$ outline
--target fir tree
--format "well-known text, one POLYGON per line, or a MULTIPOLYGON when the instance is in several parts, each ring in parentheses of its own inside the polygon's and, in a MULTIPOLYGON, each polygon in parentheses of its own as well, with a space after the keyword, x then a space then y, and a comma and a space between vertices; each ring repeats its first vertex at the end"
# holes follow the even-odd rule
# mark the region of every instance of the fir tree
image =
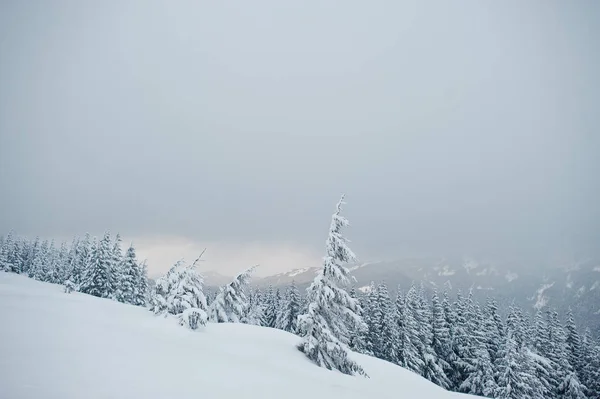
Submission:
POLYGON ((120 302, 131 304, 135 304, 136 292, 138 288, 138 276, 140 273, 136 258, 135 250, 131 244, 126 252, 125 256, 119 268, 120 271, 119 286, 117 290, 116 300, 120 302))
POLYGON ((475 353, 474 361, 468 365, 467 370, 468 372, 467 377, 460 386, 461 392, 486 397, 494 397, 493 395, 498 391, 498 387, 495 381, 494 372, 494 368, 489 356, 489 352, 483 343, 480 348, 475 353))
POLYGON ((269 285, 268 289, 263 297, 263 303, 265 315, 264 320, 264 326, 274 328, 277 326, 278 303, 276 297, 275 292, 272 285, 269 285))
MULTIPOLYGON (((450 331, 450 327, 445 316, 443 307, 435 290, 432 296, 432 348, 437 357, 439 364, 447 375, 451 373, 451 364, 454 360, 452 349, 452 345, 450 331)), ((449 389, 451 384, 448 379, 448 387, 449 389)))
POLYGON ((3 241, 2 245, 0 248, 0 270, 8 272, 13 272, 13 266, 11 260, 11 255, 13 248, 14 242, 13 233, 11 230, 3 241))
POLYGON ((349 334, 367 328, 360 315, 360 305, 358 300, 351 298, 346 289, 349 284, 349 271, 342 265, 356 258, 348 246, 347 241, 341 234, 342 228, 348 225, 348 221, 340 215, 344 197, 342 196, 333 215, 328 237, 326 243, 326 255, 323 262, 323 267, 307 291, 308 303, 308 312, 298 317, 298 329, 302 340, 298 347, 307 357, 321 367, 338 370, 346 374, 356 374, 367 375, 361 367, 348 357, 349 334))
POLYGON ((115 287, 112 285, 114 281, 112 263, 113 265, 113 252, 111 246, 110 234, 106 232, 103 238, 99 241, 97 245, 93 245, 90 252, 89 265, 87 269, 81 285, 81 292, 103 298, 111 298, 115 292, 115 287))
POLYGON ((418 336, 416 332, 417 327, 415 319, 411 310, 406 306, 406 299, 399 286, 396 301, 396 320, 398 328, 398 335, 399 339, 398 350, 398 364, 406 368, 415 372, 420 373, 424 366, 424 362, 420 357, 418 347, 418 336))
POLYGON ((220 323, 229 322, 238 323, 242 321, 247 310, 248 306, 248 301, 244 291, 250 280, 251 275, 256 267, 255 265, 236 276, 232 282, 225 286, 220 288, 219 292, 211 304, 209 311, 209 316, 211 321, 220 323))
POLYGON ((294 333, 296 332, 298 315, 300 314, 301 298, 299 292, 297 288, 294 279, 291 284, 288 288, 286 292, 286 297, 281 315, 280 319, 281 323, 279 327, 283 330, 294 333))
POLYGON ((263 303, 263 295, 259 287, 255 291, 250 291, 248 295, 248 304, 245 317, 242 321, 243 323, 261 326, 265 326, 265 315, 263 303))
POLYGON ((369 329, 367 319, 365 313, 365 308, 361 305, 363 303, 357 295, 355 287, 353 286, 350 291, 351 298, 358 300, 361 306, 357 313, 360 317, 362 317, 367 327, 357 331, 352 332, 349 344, 349 348, 356 352, 365 354, 372 355, 372 352, 368 349, 373 346, 370 344, 368 339, 369 333, 369 329))
POLYGON ((513 337, 513 331, 509 330, 504 344, 501 356, 498 361, 497 370, 497 379, 498 387, 495 398, 500 399, 517 399, 530 398, 531 394, 529 385, 530 379, 523 367, 525 363, 525 355, 519 351, 517 342, 513 337))
POLYGON ((587 388, 587 396, 591 399, 600 399, 600 349, 593 340, 589 329, 586 329, 582 343, 583 359, 584 366, 582 372, 583 375, 581 379, 583 383, 587 388))
POLYGON ((133 297, 133 304, 139 306, 146 306, 149 300, 149 296, 150 292, 147 274, 147 265, 145 259, 136 269, 136 278, 135 289, 133 297))
POLYGON ((397 324, 394 316, 395 312, 390 299, 386 284, 383 282, 377 288, 376 302, 372 309, 374 322, 373 326, 375 329, 375 337, 374 348, 376 349, 375 356, 394 363, 398 363, 398 341, 399 341, 397 324))

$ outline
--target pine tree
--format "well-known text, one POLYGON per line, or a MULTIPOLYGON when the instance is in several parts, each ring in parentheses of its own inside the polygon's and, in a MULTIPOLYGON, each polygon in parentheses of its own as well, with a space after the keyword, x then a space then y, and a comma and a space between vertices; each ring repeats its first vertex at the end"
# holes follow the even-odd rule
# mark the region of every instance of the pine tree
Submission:
POLYGON ((117 290, 116 300, 120 302, 131 304, 135 304, 135 299, 137 287, 139 271, 139 266, 136 259, 135 250, 131 244, 126 252, 125 256, 119 268, 120 270, 119 286, 117 290))
POLYGON ((530 379, 523 367, 525 363, 525 355, 519 351, 517 342, 513 336, 513 331, 509 330, 504 344, 502 352, 497 365, 497 377, 498 387, 495 398, 500 399, 522 399, 531 397, 530 387, 528 385, 530 379))
POLYGON ((219 292, 212 303, 209 310, 209 316, 211 321, 220 323, 229 322, 238 323, 242 321, 247 310, 248 306, 248 301, 244 291, 250 280, 252 273, 257 266, 253 266, 236 276, 232 282, 225 286, 220 288, 219 292))
POLYGON ((452 373, 450 377, 453 386, 458 387, 465 381, 472 366, 469 362, 475 357, 473 350, 475 345, 471 342, 472 338, 469 332, 469 323, 467 315, 470 309, 467 302, 459 289, 457 293, 457 299, 454 303, 452 314, 453 322, 452 337, 453 351, 456 356, 452 367, 452 373))
POLYGON ((121 243, 122 241, 119 233, 117 233, 112 248, 110 255, 110 274, 109 272, 110 285, 113 289, 110 296, 111 299, 118 300, 125 295, 119 291, 121 287, 122 281, 121 281, 124 277, 124 273, 122 269, 123 265, 123 256, 121 248, 121 243))
MULTIPOLYGON (((450 327, 445 316, 443 307, 435 290, 432 297, 432 348, 438 359, 439 364, 447 375, 451 374, 451 365, 454 361, 450 331, 450 327)), ((448 379, 448 390, 451 386, 451 382, 448 379)))
MULTIPOLYGON (((366 327, 356 331, 352 332, 349 344, 350 349, 356 352, 365 354, 372 355, 372 352, 368 349, 373 346, 369 341, 369 323, 366 321, 368 320, 365 314, 365 309, 362 304, 363 303, 357 294, 354 285, 350 291, 350 297, 359 301, 359 305, 361 305, 357 313, 364 320, 366 327)), ((393 311, 392 315, 396 313, 393 311)))
POLYGON ((475 353, 474 361, 468 365, 467 372, 468 370, 467 378, 462 383, 460 387, 461 392, 486 397, 494 397, 493 395, 498 391, 498 387, 495 381, 494 372, 494 368, 489 356, 489 352, 483 343, 480 348, 475 353))
POLYGON ((373 355, 380 358, 397 364, 399 351, 398 346, 399 337, 397 324, 394 315, 394 311, 385 282, 382 282, 377 288, 377 292, 374 305, 371 310, 372 314, 374 333, 374 348, 376 351, 373 355))
POLYGON ((112 285, 114 281, 113 270, 112 266, 113 262, 113 252, 111 246, 110 234, 106 232, 101 240, 91 248, 90 254, 89 265, 81 285, 81 292, 103 298, 111 298, 115 292, 115 287, 112 285))
POLYGON ((263 297, 263 303, 265 315, 264 320, 264 326, 267 327, 275 328, 277 324, 277 317, 278 305, 276 297, 275 292, 272 285, 269 285, 268 289, 263 297))
POLYGON ((263 295, 259 287, 254 290, 255 291, 250 291, 248 295, 248 305, 246 309, 246 315, 242 321, 243 323, 261 326, 265 326, 265 315, 263 303, 263 295))
POLYGON ((399 343, 398 364, 419 374, 424 366, 424 363, 420 357, 418 347, 418 335, 416 332, 417 326, 412 311, 406 306, 406 299, 402 292, 400 287, 398 287, 396 302, 396 321, 398 328, 399 343))
POLYGON ((309 303, 307 313, 298 317, 298 329, 302 340, 298 347, 307 357, 321 367, 338 370, 346 374, 357 374, 366 375, 365 371, 355 362, 348 357, 347 345, 350 341, 349 334, 367 328, 360 315, 360 305, 357 299, 351 298, 346 289, 349 284, 349 271, 342 265, 355 259, 355 255, 347 245, 347 241, 341 234, 342 228, 348 225, 348 220, 340 215, 344 197, 342 196, 333 215, 328 237, 326 243, 326 255, 323 262, 323 267, 307 291, 309 303))
POLYGON ((568 360, 580 380, 581 380, 584 374, 583 370, 584 368, 584 357, 581 340, 576 326, 571 308, 569 308, 567 312, 567 320, 564 329, 566 334, 565 338, 568 354, 568 360))
POLYGON ((14 242, 13 233, 11 230, 3 241, 2 245, 0 248, 0 270, 8 272, 13 272, 13 266, 10 258, 13 248, 14 242))
POLYGON ((286 292, 286 297, 281 315, 280 319, 281 323, 279 327, 283 330, 294 333, 296 332, 298 315, 300 314, 301 298, 299 292, 297 288, 294 279, 291 284, 288 288, 286 292))
POLYGON ((136 269, 135 289, 133 297, 133 304, 139 306, 146 306, 149 300, 150 293, 148 280, 147 273, 147 265, 145 260, 140 263, 136 269))
POLYGON ((413 284, 407 295, 407 303, 414 316, 417 328, 417 337, 416 339, 418 352, 423 364, 419 374, 445 389, 450 386, 450 382, 443 369, 433 349, 432 342, 433 337, 432 330, 432 317, 431 312, 425 298, 425 291, 422 283, 418 292, 413 284))
POLYGON ((587 396, 591 399, 600 399, 600 348, 597 346, 592 337, 589 328, 585 332, 582 342, 583 360, 584 366, 582 372, 583 375, 581 379, 583 383, 587 388, 587 396))
POLYGON ((503 340, 503 331, 504 329, 502 321, 498 313, 497 305, 495 300, 489 297, 487 299, 486 306, 483 318, 483 329, 485 332, 484 339, 491 363, 494 364, 497 360, 500 349, 500 344, 503 340))

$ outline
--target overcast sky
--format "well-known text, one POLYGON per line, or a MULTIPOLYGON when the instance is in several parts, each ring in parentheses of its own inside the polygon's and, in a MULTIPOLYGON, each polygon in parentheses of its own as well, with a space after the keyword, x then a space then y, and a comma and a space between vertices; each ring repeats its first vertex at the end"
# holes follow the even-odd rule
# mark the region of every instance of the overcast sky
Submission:
POLYGON ((206 267, 229 273, 260 262, 262 275, 290 268, 319 265, 330 216, 342 191, 348 195, 345 213, 353 225, 346 232, 361 260, 390 259, 411 254, 482 254, 498 256, 565 254, 592 255, 600 244, 600 1, 585 1, 293 1, 265 0, 232 2, 170 1, 30 1, 0 1, 0 235, 11 229, 26 236, 66 237, 89 232, 117 231, 138 245, 141 255, 149 258, 151 271, 163 270, 182 255, 189 259, 206 246, 206 267))

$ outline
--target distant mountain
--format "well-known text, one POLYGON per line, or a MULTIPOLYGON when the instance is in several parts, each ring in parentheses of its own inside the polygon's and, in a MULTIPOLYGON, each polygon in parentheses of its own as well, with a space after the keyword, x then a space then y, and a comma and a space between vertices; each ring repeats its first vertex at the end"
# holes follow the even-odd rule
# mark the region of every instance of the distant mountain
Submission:
MULTIPOLYGON (((447 288, 454 296, 459 289, 466 295, 471 289, 476 298, 483 302, 489 296, 493 297, 506 309, 512 302, 531 312, 548 307, 557 308, 561 315, 571 306, 579 323, 592 329, 593 335, 600 336, 600 261, 589 259, 566 265, 549 266, 545 265, 514 262, 481 260, 466 258, 415 258, 384 262, 366 263, 350 267, 352 276, 356 279, 355 287, 363 292, 367 292, 371 281, 378 282, 385 281, 394 296, 398 287, 406 293, 413 282, 417 284, 424 283, 426 288, 430 290, 435 288, 441 291, 447 288)), ((270 285, 277 287, 285 287, 294 280, 302 291, 311 283, 320 267, 308 267, 253 280, 253 285, 264 288, 270 285)))

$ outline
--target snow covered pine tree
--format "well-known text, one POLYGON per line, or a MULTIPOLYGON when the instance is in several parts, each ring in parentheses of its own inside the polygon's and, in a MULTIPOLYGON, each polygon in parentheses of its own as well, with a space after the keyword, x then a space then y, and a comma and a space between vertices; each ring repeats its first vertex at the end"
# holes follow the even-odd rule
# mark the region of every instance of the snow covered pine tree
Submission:
POLYGON ((209 317, 212 322, 223 323, 230 322, 237 323, 242 322, 246 313, 249 304, 245 294, 245 289, 250 280, 252 273, 257 266, 255 265, 236 276, 232 282, 225 286, 220 288, 219 292, 211 304, 209 311, 209 317))
POLYGON ((307 291, 307 299, 309 303, 307 312, 298 317, 298 332, 302 339, 298 347, 307 357, 321 367, 338 370, 346 374, 357 374, 368 376, 362 367, 348 357, 349 331, 361 331, 367 327, 360 316, 360 306, 358 300, 350 296, 346 289, 349 284, 349 272, 342 264, 354 260, 355 256, 348 246, 347 241, 341 234, 341 229, 349 224, 346 218, 342 217, 340 213, 344 198, 343 194, 333 214, 328 237, 326 241, 326 255, 323 262, 323 267, 307 291))

